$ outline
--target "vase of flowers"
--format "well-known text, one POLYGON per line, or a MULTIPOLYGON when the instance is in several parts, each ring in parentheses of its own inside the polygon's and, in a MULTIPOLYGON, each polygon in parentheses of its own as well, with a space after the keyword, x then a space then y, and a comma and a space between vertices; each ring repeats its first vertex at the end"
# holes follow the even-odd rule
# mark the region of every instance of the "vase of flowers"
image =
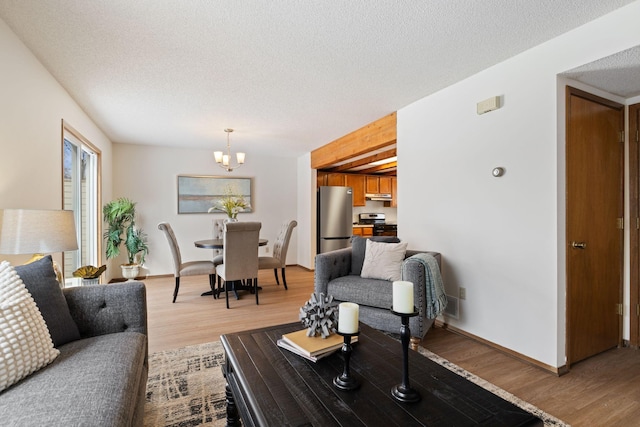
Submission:
POLYGON ((250 203, 245 200, 243 196, 235 195, 230 188, 227 188, 225 194, 216 204, 216 205, 208 209, 209 213, 216 211, 226 212, 228 218, 224 222, 237 222, 237 215, 245 210, 250 208, 250 203))

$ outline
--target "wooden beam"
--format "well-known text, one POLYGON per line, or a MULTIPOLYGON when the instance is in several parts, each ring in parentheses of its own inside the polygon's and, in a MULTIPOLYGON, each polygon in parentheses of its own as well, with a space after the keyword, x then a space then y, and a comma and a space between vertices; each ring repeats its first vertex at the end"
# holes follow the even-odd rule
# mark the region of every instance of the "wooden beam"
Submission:
POLYGON ((317 149, 311 152, 311 167, 315 169, 320 169, 327 168, 334 164, 396 143, 396 113, 394 112, 363 127, 317 149))
POLYGON ((379 171, 384 171, 388 169, 397 168, 397 162, 393 162, 387 163, 358 171, 358 173, 365 174, 373 174, 381 172, 379 171))
POLYGON ((393 149, 369 156, 331 168, 323 170, 330 172, 339 172, 347 170, 374 162, 397 156, 396 148, 393 149))

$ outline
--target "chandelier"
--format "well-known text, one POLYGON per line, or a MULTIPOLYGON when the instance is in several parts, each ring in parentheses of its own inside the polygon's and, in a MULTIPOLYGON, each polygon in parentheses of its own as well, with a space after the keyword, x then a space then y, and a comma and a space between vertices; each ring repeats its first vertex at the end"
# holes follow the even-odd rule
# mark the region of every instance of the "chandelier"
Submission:
POLYGON ((241 152, 236 153, 237 164, 233 165, 231 163, 231 154, 230 149, 229 134, 235 130, 228 128, 224 129, 227 134, 227 149, 225 154, 221 151, 214 151, 214 157, 217 164, 228 172, 231 172, 244 164, 245 160, 245 153, 241 152))

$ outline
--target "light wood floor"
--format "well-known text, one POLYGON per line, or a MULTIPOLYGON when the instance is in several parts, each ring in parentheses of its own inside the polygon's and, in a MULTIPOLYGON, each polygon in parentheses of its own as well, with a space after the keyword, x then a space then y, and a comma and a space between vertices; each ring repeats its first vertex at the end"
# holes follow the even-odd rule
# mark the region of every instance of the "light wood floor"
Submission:
MULTIPOLYGON (((616 349, 574 365, 570 373, 560 377, 506 355, 483 344, 445 329, 437 327, 428 332, 422 344, 426 348, 574 426, 640 426, 640 352, 632 349, 616 349)), ((181 287, 176 304, 171 303, 174 284, 174 277, 153 278, 145 280, 147 287, 149 338, 149 352, 153 352, 217 340, 221 334, 297 321, 299 309, 309 298, 313 290, 313 273, 299 267, 289 267, 286 272, 289 290, 285 291, 282 285, 276 286, 272 271, 260 271, 259 282, 263 289, 260 293, 260 305, 256 306, 254 296, 244 292, 239 301, 230 296, 230 309, 226 310, 224 299, 214 301, 212 297, 200 297, 201 293, 208 290, 208 277, 202 276, 181 278, 181 287)))

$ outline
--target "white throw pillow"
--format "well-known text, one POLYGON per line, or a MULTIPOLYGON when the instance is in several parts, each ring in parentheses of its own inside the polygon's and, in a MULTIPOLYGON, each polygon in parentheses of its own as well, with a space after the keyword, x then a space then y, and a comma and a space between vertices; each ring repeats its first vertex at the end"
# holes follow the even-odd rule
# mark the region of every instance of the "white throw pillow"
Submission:
POLYGON ((366 245, 365 256, 361 274, 361 277, 393 281, 397 281, 401 279, 401 271, 402 263, 405 257, 406 250, 408 243, 384 243, 367 240, 366 245))
POLYGON ((50 363, 59 355, 59 351, 53 347, 53 343, 47 326, 34 300, 15 270, 6 260, 0 263, 0 392, 50 363))

